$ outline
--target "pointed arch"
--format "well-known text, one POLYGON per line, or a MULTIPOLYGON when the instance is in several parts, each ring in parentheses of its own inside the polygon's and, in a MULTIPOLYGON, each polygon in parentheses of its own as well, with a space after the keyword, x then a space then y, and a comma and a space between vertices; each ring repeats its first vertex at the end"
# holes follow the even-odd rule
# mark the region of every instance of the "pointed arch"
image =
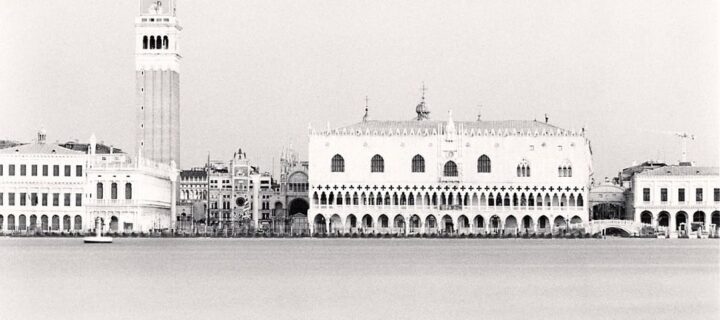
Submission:
POLYGON ((416 154, 412 159, 411 164, 411 168, 413 173, 421 173, 425 172, 425 162, 424 157, 420 156, 422 155, 416 154))
POLYGON ((478 158, 477 165, 477 172, 480 173, 490 173, 491 171, 491 161, 489 157, 487 155, 483 154, 478 158))
POLYGON ((384 161, 383 157, 378 154, 375 154, 371 159, 371 172, 375 172, 380 173, 384 172, 384 161))
POLYGON ((345 166, 344 159, 341 155, 337 154, 332 157, 331 162, 331 172, 344 172, 345 170, 345 166))
POLYGON ((443 175, 447 177, 457 177, 458 175, 458 169, 456 163, 451 160, 446 162, 444 166, 443 175))

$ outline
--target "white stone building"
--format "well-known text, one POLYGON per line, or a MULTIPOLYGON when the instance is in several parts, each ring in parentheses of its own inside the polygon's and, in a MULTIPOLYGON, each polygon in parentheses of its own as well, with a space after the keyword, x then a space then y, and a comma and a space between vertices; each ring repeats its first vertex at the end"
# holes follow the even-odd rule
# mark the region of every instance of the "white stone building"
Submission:
POLYGON ((491 231, 508 232, 549 232, 588 220, 587 196, 592 174, 590 143, 582 131, 565 130, 544 122, 516 120, 504 121, 453 121, 451 114, 446 121, 430 121, 424 99, 416 108, 417 118, 409 121, 374 121, 364 118, 362 122, 338 128, 321 130, 310 128, 309 145, 310 224, 314 233, 330 232, 431 233, 437 232, 482 233, 491 231))
POLYGON ((644 171, 633 176, 632 186, 634 202, 634 221, 651 225, 657 229, 667 229, 669 236, 674 237, 679 234, 706 233, 716 229, 720 224, 720 169, 716 167, 699 167, 687 165, 672 165, 644 171))
POLYGON ((73 143, 58 144, 45 142, 46 132, 40 131, 37 142, 0 149, 0 224, 2 232, 87 232, 94 228, 94 220, 99 217, 105 222, 107 231, 116 232, 141 232, 169 229, 172 221, 175 178, 178 172, 173 167, 153 162, 142 158, 136 159, 111 147, 96 144, 93 136, 89 144, 73 143))

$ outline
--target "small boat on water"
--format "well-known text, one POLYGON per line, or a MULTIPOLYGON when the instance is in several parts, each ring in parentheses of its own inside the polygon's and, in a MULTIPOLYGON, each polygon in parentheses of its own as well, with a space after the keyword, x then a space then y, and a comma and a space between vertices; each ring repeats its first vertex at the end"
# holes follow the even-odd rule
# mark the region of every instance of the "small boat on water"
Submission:
POLYGON ((96 234, 93 236, 84 237, 83 239, 84 243, 112 243, 113 239, 112 237, 102 236, 103 223, 101 218, 97 216, 96 221, 96 234))

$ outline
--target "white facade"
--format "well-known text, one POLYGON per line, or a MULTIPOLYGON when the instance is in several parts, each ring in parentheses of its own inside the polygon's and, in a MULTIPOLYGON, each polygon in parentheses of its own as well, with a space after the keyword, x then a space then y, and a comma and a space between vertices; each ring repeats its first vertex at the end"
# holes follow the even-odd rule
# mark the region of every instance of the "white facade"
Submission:
POLYGON ((659 229, 668 228, 671 234, 686 230, 693 231, 707 231, 720 225, 720 170, 716 167, 674 166, 669 166, 646 171, 633 176, 634 221, 650 224, 659 229), (686 226, 692 224, 692 229, 686 226))
POLYGON ((55 230, 76 231, 85 230, 88 223, 85 212, 86 194, 86 169, 87 157, 84 153, 66 149, 56 144, 39 143, 0 149, 0 231, 5 232, 32 230, 55 230))
POLYGON ((0 216, 2 232, 87 232, 94 228, 94 221, 98 216, 104 220, 106 232, 144 232, 171 228, 172 215, 174 211, 175 183, 177 172, 173 167, 142 159, 136 160, 123 153, 95 153, 96 145, 93 137, 90 144, 83 145, 88 152, 72 150, 57 144, 45 142, 43 132, 37 142, 4 149, 0 149, 0 168, 0 216))
POLYGON ((531 121, 490 121, 454 122, 450 116, 448 121, 429 121, 419 112, 418 120, 402 121, 364 121, 350 126, 323 130, 310 129, 309 146, 309 170, 310 200, 309 221, 314 232, 389 232, 393 233, 442 232, 477 233, 503 229, 507 232, 551 232, 553 228, 588 221, 587 195, 592 172, 590 147, 584 133, 561 129, 546 123, 531 121), (383 159, 383 172, 373 172, 372 159, 378 155, 383 159), (417 155, 423 158, 424 170, 415 170, 413 160, 417 155), (343 160, 341 171, 337 161, 333 170, 333 157, 343 160))

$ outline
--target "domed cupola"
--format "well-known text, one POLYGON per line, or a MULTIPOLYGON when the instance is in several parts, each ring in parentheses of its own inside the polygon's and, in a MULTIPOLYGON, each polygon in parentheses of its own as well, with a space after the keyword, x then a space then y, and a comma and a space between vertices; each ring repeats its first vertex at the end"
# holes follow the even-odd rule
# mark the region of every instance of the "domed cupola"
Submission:
POLYGON ((416 107, 416 111, 417 115, 416 120, 419 121, 425 120, 429 120, 430 112, 428 108, 427 107, 425 100, 425 94, 426 88, 423 83, 422 92, 422 96, 421 101, 416 107))

